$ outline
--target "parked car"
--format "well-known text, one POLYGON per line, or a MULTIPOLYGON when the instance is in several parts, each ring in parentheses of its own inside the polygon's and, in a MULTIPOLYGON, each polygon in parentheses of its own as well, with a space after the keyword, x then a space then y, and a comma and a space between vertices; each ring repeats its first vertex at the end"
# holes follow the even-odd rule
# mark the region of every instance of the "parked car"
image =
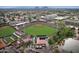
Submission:
POLYGON ((35 48, 38 49, 42 49, 42 46, 40 45, 36 45, 35 48))

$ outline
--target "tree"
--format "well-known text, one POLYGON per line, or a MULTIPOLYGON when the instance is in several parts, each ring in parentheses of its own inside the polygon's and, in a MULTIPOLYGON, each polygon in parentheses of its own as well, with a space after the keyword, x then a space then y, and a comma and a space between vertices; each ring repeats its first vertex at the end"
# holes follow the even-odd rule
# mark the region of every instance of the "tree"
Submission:
POLYGON ((49 45, 51 45, 55 43, 56 42, 62 41, 62 40, 66 38, 73 37, 75 33, 73 32, 75 31, 70 28, 64 27, 63 28, 58 30, 58 31, 55 35, 54 34, 52 38, 48 40, 49 45))
POLYGON ((32 41, 28 41, 28 42, 22 44, 23 47, 25 48, 33 44, 33 42, 32 41))
POLYGON ((32 19, 32 17, 31 16, 28 17, 29 21, 30 23, 32 19))
POLYGON ((51 45, 55 43, 53 39, 49 39, 48 41, 49 45, 51 45))
POLYGON ((73 37, 75 33, 74 32, 71 28, 64 27, 61 29, 59 29, 57 33, 55 33, 57 34, 53 36, 53 38, 55 41, 59 40, 63 40, 64 38, 73 37))
POLYGON ((57 20, 57 28, 59 29, 63 29, 61 28, 65 27, 65 24, 62 18, 61 20, 57 20))

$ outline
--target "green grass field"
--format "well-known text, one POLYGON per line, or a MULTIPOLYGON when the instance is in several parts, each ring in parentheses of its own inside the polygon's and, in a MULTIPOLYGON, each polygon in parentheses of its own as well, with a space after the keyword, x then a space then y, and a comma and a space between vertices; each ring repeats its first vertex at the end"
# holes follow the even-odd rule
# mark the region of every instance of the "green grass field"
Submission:
POLYGON ((35 35, 35 36, 38 35, 48 35, 48 36, 56 33, 58 31, 54 28, 49 27, 45 25, 36 24, 38 25, 33 25, 29 27, 23 29, 25 30, 23 30, 26 34, 35 35))
POLYGON ((15 28, 14 30, 13 28, 9 26, 4 26, 6 27, 0 27, 0 37, 3 37, 12 35, 13 32, 15 32, 15 28))

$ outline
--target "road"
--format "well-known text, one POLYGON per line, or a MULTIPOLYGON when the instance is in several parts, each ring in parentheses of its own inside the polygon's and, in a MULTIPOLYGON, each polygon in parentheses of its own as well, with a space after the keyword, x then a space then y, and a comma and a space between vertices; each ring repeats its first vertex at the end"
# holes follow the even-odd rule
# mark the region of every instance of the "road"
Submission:
POLYGON ((51 53, 51 49, 50 51, 49 47, 44 48, 46 47, 44 47, 40 49, 32 48, 27 48, 25 49, 25 53, 51 53))

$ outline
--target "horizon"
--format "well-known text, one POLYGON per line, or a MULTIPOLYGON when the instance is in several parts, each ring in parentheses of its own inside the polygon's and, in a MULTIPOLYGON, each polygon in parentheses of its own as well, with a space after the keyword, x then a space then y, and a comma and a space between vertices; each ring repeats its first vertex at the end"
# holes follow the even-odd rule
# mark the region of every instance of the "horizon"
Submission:
POLYGON ((37 8, 35 7, 41 8, 45 8, 43 7, 50 8, 62 8, 75 9, 79 9, 79 6, 0 6, 0 9, 4 9, 17 8, 37 8))

